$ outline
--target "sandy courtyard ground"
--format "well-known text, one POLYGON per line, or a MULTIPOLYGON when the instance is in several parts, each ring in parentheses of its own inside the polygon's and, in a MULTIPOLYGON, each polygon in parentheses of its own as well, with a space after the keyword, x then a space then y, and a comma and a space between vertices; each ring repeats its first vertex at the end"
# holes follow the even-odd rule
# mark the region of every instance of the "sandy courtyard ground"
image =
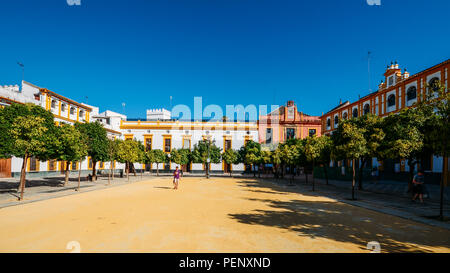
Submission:
POLYGON ((328 198, 316 196, 311 192, 295 193, 288 187, 282 187, 269 182, 240 178, 214 178, 208 180, 203 178, 184 178, 178 191, 172 190, 171 178, 162 178, 78 194, 0 209, 0 252, 71 252, 67 248, 69 242, 75 241, 79 243, 81 252, 369 252, 366 248, 368 241, 379 241, 383 252, 450 252, 450 231, 344 204, 328 198))

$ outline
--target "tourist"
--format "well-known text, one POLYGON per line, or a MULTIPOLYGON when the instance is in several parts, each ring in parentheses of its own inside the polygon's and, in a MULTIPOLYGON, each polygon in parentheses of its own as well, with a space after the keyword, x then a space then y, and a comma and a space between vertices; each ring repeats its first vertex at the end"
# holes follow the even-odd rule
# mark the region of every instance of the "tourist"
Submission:
POLYGON ((173 180, 174 188, 172 189, 178 189, 178 185, 180 177, 180 171, 178 166, 177 165, 175 172, 174 170, 173 177, 174 177, 173 180))
POLYGON ((418 196, 419 198, 421 203, 423 203, 424 185, 424 172, 421 170, 419 170, 417 174, 417 175, 414 176, 413 181, 413 197, 412 201, 414 202, 418 196))

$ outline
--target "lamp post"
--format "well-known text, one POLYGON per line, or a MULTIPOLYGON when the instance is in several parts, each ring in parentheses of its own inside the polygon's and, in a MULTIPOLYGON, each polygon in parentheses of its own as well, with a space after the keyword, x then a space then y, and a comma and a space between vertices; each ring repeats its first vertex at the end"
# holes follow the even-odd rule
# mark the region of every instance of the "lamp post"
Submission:
MULTIPOLYGON (((207 178, 208 180, 210 176, 209 172, 209 169, 210 159, 208 154, 207 163, 207 170, 206 168, 207 172, 207 178)), ((209 153, 209 150, 208 151, 209 153)))
POLYGON ((169 163, 169 174, 170 172, 170 161, 171 155, 170 154, 171 153, 167 154, 167 156, 169 163))

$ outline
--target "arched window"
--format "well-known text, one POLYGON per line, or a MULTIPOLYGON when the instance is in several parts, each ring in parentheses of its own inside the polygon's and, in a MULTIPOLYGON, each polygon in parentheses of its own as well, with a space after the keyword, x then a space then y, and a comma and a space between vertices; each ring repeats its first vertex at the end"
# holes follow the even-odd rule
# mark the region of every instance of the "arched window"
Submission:
POLYGON ((414 86, 410 87, 409 87, 407 91, 407 101, 409 101, 415 99, 416 99, 417 95, 417 88, 414 86))
POLYGON ((61 106, 61 111, 64 112, 66 108, 66 106, 67 105, 63 104, 61 106))
POLYGON ((327 120, 327 127, 330 127, 331 125, 331 120, 329 117, 327 120))
POLYGON ((70 114, 73 115, 75 114, 75 109, 76 108, 72 107, 70 109, 70 114))
POLYGON ((439 87, 439 85, 440 81, 438 77, 435 77, 431 79, 428 84, 431 91, 436 92, 438 91, 439 87))
POLYGON ((337 114, 334 118, 334 125, 337 126, 339 122, 339 120, 337 114))
POLYGON ((371 113, 370 112, 370 105, 369 104, 365 104, 364 107, 364 115, 371 113))
POLYGON ((357 118, 358 116, 358 110, 359 109, 355 108, 353 110, 353 116, 352 114, 353 118, 357 118))
POLYGON ((348 117, 348 115, 346 111, 343 115, 343 119, 346 120, 348 117))
POLYGON ((390 107, 395 106, 396 104, 396 99, 394 94, 393 94, 389 95, 389 96, 387 100, 387 106, 390 107))
POLYGON ((57 101, 53 100, 51 102, 51 108, 55 108, 56 106, 56 102, 57 101))

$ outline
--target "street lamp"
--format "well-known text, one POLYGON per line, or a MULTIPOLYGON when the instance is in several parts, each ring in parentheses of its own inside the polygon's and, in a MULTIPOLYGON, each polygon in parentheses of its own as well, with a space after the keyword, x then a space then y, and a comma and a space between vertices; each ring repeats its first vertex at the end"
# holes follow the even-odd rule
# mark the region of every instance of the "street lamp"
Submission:
POLYGON ((208 180, 210 176, 209 171, 209 169, 210 159, 208 155, 207 162, 207 178, 208 180))
POLYGON ((167 154, 167 156, 169 163, 169 174, 170 172, 170 162, 171 154, 169 154, 171 153, 167 154))

